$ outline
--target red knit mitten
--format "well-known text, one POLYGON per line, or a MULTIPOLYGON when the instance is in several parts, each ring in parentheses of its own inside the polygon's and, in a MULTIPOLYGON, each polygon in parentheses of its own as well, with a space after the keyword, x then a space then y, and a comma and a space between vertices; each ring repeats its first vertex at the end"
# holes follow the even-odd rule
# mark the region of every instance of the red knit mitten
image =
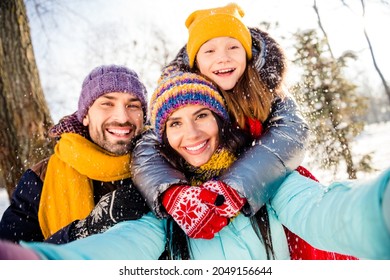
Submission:
POLYGON ((218 194, 202 188, 193 186, 179 186, 181 185, 171 187, 162 194, 162 204, 166 209, 167 211, 188 236, 194 238, 212 239, 216 233, 228 224, 228 219, 220 216, 214 211, 214 204, 218 197, 218 194))
POLYGON ((220 216, 230 218, 236 216, 241 209, 246 203, 246 199, 241 197, 236 190, 230 187, 221 181, 214 181, 212 180, 202 184, 200 187, 219 194, 225 198, 225 202, 221 205, 215 207, 215 210, 220 216))

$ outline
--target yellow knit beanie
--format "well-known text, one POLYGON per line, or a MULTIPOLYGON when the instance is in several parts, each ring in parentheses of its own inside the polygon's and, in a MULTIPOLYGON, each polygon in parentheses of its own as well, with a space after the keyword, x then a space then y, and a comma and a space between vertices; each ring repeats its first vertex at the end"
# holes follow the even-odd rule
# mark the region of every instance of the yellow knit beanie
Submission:
POLYGON ((222 7, 202 10, 198 10, 190 14, 185 23, 186 27, 188 28, 189 34, 187 45, 187 51, 189 59, 189 64, 191 68, 193 67, 196 55, 200 47, 209 40, 216 37, 223 37, 225 36, 237 39, 243 46, 245 48, 248 59, 252 59, 252 53, 251 46, 252 44, 250 31, 243 23, 241 20, 244 15, 244 11, 236 3, 232 3, 222 7))

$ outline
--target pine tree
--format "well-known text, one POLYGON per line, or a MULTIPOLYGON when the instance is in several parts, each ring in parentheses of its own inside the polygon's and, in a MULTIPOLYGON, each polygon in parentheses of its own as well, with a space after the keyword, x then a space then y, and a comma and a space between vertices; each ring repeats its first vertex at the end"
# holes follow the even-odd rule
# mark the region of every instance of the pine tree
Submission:
POLYGON ((309 146, 310 154, 316 164, 335 173, 344 163, 349 179, 355 179, 358 171, 371 172, 371 156, 367 154, 363 155, 358 159, 353 155, 351 142, 364 128, 362 117, 366 113, 367 105, 367 99, 356 94, 356 85, 352 82, 347 80, 343 71, 347 68, 347 62, 351 59, 357 59, 352 52, 346 52, 337 59, 332 56, 328 49, 325 39, 319 38, 315 30, 298 31, 294 36, 296 41, 295 48, 296 52, 294 62, 302 69, 303 73, 299 83, 293 86, 291 90, 302 107, 303 112, 311 128, 311 137, 309 146))

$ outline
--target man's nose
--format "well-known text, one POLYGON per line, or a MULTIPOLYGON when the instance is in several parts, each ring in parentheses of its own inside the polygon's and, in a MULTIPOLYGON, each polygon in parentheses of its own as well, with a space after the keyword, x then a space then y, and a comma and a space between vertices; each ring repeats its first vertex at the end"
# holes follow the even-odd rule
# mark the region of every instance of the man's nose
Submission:
POLYGON ((122 106, 116 106, 114 111, 113 116, 115 120, 121 123, 127 122, 130 118, 129 113, 127 107, 128 106, 124 106, 120 105, 122 106))

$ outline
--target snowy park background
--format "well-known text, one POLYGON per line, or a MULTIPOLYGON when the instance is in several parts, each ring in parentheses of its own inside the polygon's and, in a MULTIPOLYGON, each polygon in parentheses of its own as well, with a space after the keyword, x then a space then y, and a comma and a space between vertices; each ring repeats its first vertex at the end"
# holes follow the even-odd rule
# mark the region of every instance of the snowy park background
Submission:
MULTIPOLYGON (((102 63, 111 63, 124 64, 137 71, 145 82, 150 96, 160 72, 159 67, 151 67, 143 60, 135 59, 136 54, 144 59, 140 50, 151 50, 157 32, 164 40, 172 58, 185 43, 187 36, 187 30, 184 24, 186 18, 193 10, 226 5, 230 2, 236 2, 246 11, 244 22, 249 26, 255 26, 262 22, 278 22, 279 27, 269 32, 285 49, 289 56, 291 49, 291 34, 298 29, 318 28, 318 22, 312 6, 313 0, 290 1, 286 0, 195 0, 191 1, 175 0, 114 0, 110 1, 98 0, 71 0, 67 1, 52 1, 59 4, 51 13, 37 15, 33 6, 27 6, 35 56, 39 70, 40 78, 47 102, 54 122, 76 110, 80 86, 86 74, 93 68, 102 63), (137 39, 138 48, 131 44, 137 39)), ((356 51, 359 56, 358 62, 353 67, 359 74, 355 81, 363 81, 373 86, 372 94, 379 93, 382 88, 374 69, 361 28, 363 22, 357 8, 360 1, 345 1, 352 5, 350 10, 340 7, 341 0, 317 0, 332 47, 336 56, 347 50, 356 51)), ((369 174, 358 174, 359 179, 370 177, 390 166, 390 122, 367 125, 363 133, 356 138, 351 151, 357 156, 371 152, 373 157, 373 167, 379 171, 369 174)), ((388 79, 390 71, 389 56, 389 42, 383 28, 390 25, 389 7, 381 5, 379 1, 371 1, 366 13, 364 24, 371 36, 373 46, 378 57, 378 63, 388 79)), ((326 184, 334 180, 344 180, 348 177, 341 166, 339 173, 335 175, 310 165, 311 160, 308 154, 302 166, 308 167, 322 183, 326 184)), ((6 191, 0 187, 0 217, 9 203, 6 191)), ((47 4, 51 1, 40 1, 47 4)))

